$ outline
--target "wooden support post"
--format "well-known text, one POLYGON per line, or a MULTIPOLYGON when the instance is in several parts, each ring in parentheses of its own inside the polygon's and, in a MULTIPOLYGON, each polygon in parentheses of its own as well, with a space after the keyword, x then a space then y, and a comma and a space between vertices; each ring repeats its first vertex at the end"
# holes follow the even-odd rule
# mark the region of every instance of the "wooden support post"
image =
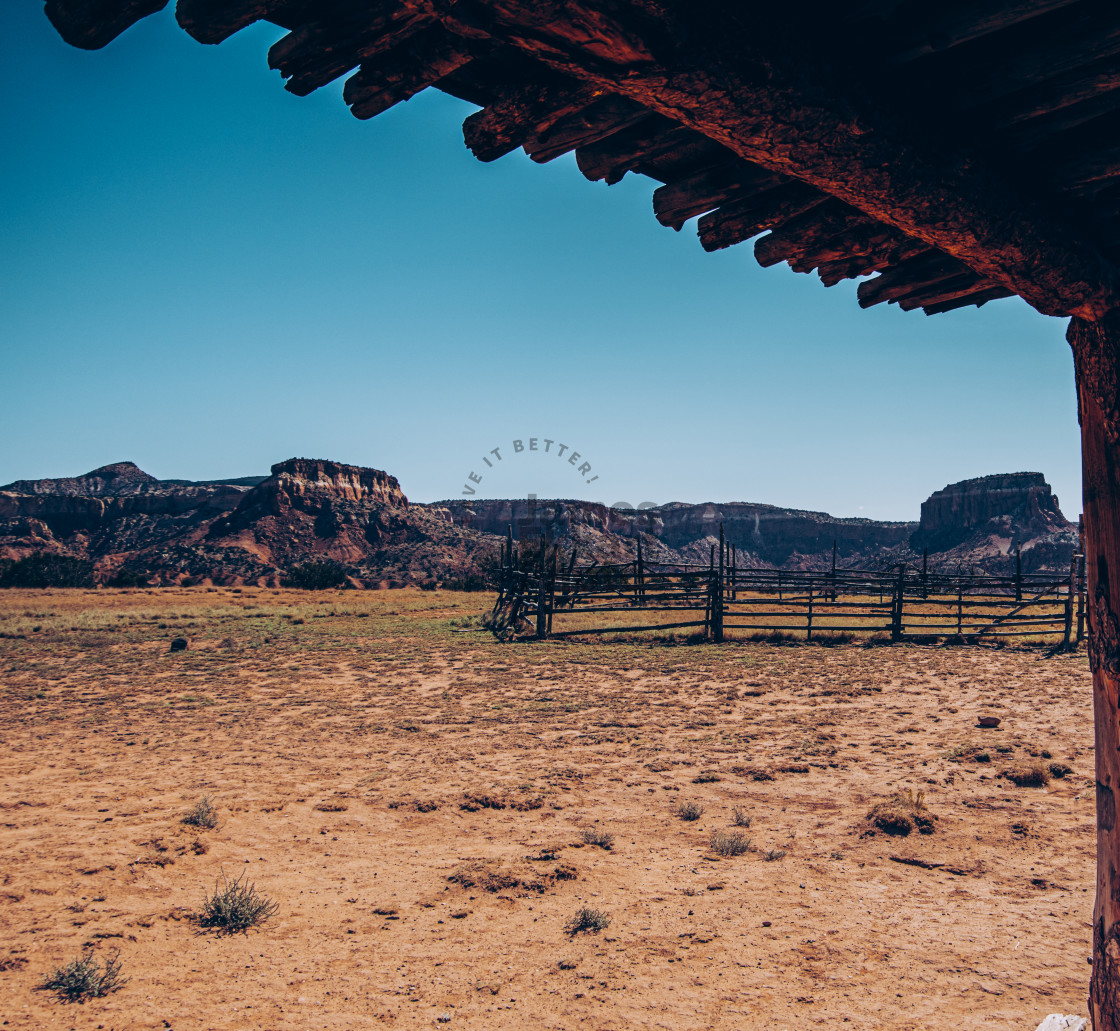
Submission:
POLYGON ((813 601, 813 586, 810 580, 808 591, 807 624, 807 642, 811 642, 812 638, 813 601))
POLYGON ((783 601, 783 590, 782 573, 779 569, 777 578, 778 584, 779 601, 783 601))
POLYGON ((556 584, 557 577, 558 545, 554 545, 553 550, 551 568, 551 574, 549 580, 549 598, 546 633, 550 635, 552 631, 552 619, 555 606, 556 584))
POLYGON ((512 522, 507 525, 507 550, 509 565, 509 570, 512 575, 514 567, 514 558, 512 522))
POLYGON ((737 548, 733 543, 731 546, 731 597, 733 601, 737 598, 737 548))
POLYGON ((1096 322, 1072 319, 1067 335, 1074 354, 1082 442, 1083 498, 1087 575, 1088 651, 1094 691, 1097 847, 1097 870, 1089 1008, 1094 1031, 1120 1031, 1120 824, 1117 819, 1117 794, 1120 790, 1120 310, 1114 309, 1096 322))
POLYGON ((1022 572, 1021 543, 1016 548, 1016 571, 1015 576, 1016 602, 1022 602, 1022 572))
POLYGON ((922 594, 923 600, 928 599, 928 549, 923 549, 922 581, 922 594))
POLYGON ((962 634, 963 604, 963 596, 962 585, 958 579, 957 592, 957 635, 959 638, 962 634))

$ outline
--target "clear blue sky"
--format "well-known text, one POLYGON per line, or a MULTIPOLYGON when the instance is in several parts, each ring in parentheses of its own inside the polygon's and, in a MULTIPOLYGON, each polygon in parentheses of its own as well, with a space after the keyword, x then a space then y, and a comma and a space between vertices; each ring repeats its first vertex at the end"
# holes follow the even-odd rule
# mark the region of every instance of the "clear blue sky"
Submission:
POLYGON ((431 90, 367 123, 351 117, 335 85, 303 99, 287 95, 264 55, 281 30, 259 24, 217 47, 201 47, 175 26, 170 10, 144 21, 99 53, 73 50, 58 40, 36 0, 18 0, 0 8, 2 111, 0 305, 0 480, 73 474, 127 458, 159 477, 211 478, 253 474, 296 454, 388 469, 415 501, 461 496, 469 473, 480 475, 479 497, 572 496, 607 502, 750 500, 877 518, 913 519, 928 493, 962 477, 1028 469, 1044 471, 1071 517, 1080 510, 1079 457, 1072 364, 1062 321, 1044 318, 1016 298, 933 318, 885 306, 861 312, 851 282, 829 290, 783 266, 762 271, 745 245, 712 255, 702 252, 691 224, 676 235, 651 217, 652 182, 631 175, 614 188, 584 181, 570 156, 539 167, 519 153, 484 166, 464 149, 459 126, 472 107, 431 90), (582 455, 574 467, 554 453, 561 442, 582 455))

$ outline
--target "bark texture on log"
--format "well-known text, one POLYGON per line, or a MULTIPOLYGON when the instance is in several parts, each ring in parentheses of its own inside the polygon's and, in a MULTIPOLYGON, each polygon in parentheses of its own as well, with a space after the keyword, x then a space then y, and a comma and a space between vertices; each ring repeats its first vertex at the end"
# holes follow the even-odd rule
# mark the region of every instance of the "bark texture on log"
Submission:
POLYGON ((1089 1001, 1094 1031, 1120 1031, 1120 827, 1117 823, 1116 803, 1120 788, 1120 313, 1118 309, 1095 323, 1072 319, 1068 334, 1075 361, 1082 440, 1083 489, 1089 628, 1089 657, 1093 676, 1097 815, 1097 875, 1093 927, 1093 966, 1089 1001))

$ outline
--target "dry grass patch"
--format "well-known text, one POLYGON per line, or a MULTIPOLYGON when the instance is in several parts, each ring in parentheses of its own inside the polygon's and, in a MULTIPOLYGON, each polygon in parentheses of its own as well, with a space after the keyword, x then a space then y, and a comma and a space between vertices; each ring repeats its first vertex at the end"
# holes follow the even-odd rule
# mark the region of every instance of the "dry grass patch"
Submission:
POLYGON ((924 792, 920 791, 915 794, 912 790, 908 789, 895 793, 873 807, 866 816, 873 834, 875 829, 894 836, 906 836, 915 830, 924 835, 933 834, 935 827, 935 818, 927 809, 924 802, 924 792))
POLYGON ((1047 766, 1040 762, 1018 764, 1003 771, 1003 776, 1019 787, 1044 787, 1049 784, 1051 777, 1051 771, 1047 766))

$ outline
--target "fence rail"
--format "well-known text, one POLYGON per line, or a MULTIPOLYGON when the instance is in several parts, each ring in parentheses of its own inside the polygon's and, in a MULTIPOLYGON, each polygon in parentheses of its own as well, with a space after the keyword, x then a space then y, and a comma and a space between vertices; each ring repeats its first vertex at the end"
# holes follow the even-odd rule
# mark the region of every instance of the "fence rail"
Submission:
POLYGON ((708 564, 646 562, 638 539, 633 562, 577 565, 575 553, 562 565, 558 548, 541 541, 528 562, 518 555, 510 533, 503 551, 499 594, 488 623, 498 635, 531 634, 538 637, 696 629, 715 642, 723 642, 727 631, 802 633, 806 639, 837 633, 888 634, 893 641, 944 636, 974 641, 1015 636, 1057 639, 1061 647, 1073 648, 1083 640, 1085 625, 1084 555, 1073 555, 1068 575, 1022 574, 1020 562, 1014 575, 930 572, 900 564, 888 570, 837 569, 835 546, 831 570, 799 571, 739 567, 734 546, 726 544, 721 526, 719 547, 713 544, 708 564))

